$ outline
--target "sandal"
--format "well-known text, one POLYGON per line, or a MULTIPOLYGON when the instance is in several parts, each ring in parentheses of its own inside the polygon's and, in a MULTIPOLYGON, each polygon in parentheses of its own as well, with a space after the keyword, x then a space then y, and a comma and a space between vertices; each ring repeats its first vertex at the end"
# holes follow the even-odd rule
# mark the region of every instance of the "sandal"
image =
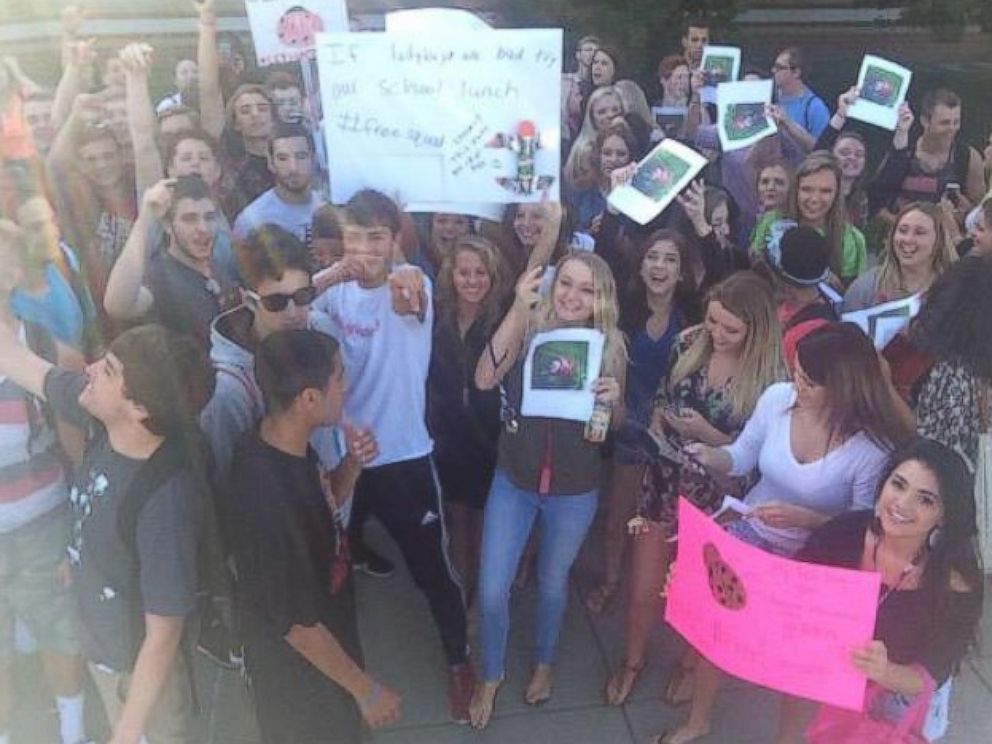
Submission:
POLYGON ((628 699, 641 673, 645 667, 645 660, 635 664, 631 664, 625 659, 623 663, 610 677, 606 687, 606 696, 607 704, 616 706, 623 705, 628 699))
POLYGON ((692 700, 694 687, 694 668, 678 662, 673 669, 662 694, 662 699, 668 706, 678 706, 686 704, 692 700))
POLYGON ((594 615, 600 614, 607 610, 613 603, 616 598, 619 585, 619 581, 608 581, 602 583, 587 594, 584 601, 584 605, 587 611, 594 615))

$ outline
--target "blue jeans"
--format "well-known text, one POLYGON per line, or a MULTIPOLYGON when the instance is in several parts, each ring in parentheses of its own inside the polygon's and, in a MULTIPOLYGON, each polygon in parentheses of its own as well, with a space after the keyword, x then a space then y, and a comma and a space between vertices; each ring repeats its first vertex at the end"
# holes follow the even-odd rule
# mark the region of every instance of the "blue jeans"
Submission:
POLYGON ((505 654, 509 625, 509 601, 511 585, 534 522, 540 514, 540 535, 537 572, 538 596, 536 639, 536 664, 551 664, 554 659, 561 622, 566 607, 569 572, 596 513, 597 490, 577 495, 540 497, 536 492, 519 489, 512 484, 504 472, 497 469, 485 508, 480 564, 479 597, 481 616, 483 677, 487 681, 500 681, 505 673, 505 654))

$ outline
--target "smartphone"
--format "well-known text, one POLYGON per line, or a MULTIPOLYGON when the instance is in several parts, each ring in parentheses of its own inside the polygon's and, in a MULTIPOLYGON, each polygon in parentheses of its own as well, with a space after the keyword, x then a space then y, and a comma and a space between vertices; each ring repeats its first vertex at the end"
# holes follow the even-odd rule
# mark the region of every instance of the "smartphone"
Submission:
POLYGON ((675 464, 684 465, 686 461, 685 456, 665 438, 657 435, 648 428, 634 425, 632 433, 633 445, 653 459, 665 459, 675 464))
POLYGON ((960 203, 961 189, 960 184, 952 182, 947 184, 946 183, 943 196, 947 198, 955 207, 958 207, 960 203))

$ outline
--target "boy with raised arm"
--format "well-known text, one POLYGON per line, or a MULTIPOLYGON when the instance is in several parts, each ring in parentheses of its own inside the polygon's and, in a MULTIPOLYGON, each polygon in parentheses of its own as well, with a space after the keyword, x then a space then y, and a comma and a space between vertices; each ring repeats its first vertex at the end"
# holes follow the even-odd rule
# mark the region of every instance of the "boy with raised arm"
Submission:
POLYGON ((82 625, 82 649, 112 725, 110 744, 137 744, 143 737, 151 744, 192 742, 192 696, 181 641, 186 620, 194 611, 198 585, 197 550, 207 485, 201 469, 194 465, 199 451, 187 436, 213 388, 213 374, 205 354, 191 339, 174 334, 161 326, 149 325, 126 331, 113 342, 105 356, 80 373, 56 368, 24 347, 9 329, 0 325, 0 373, 37 398, 46 400, 58 416, 95 431, 69 492, 74 518, 68 550, 74 595, 82 625))
MULTIPOLYGON (((447 555, 441 500, 432 458, 433 444, 425 424, 426 383, 431 347, 433 313, 430 282, 419 269, 405 264, 393 268, 394 257, 400 255, 401 212, 387 196, 367 189, 353 196, 342 210, 343 259, 317 276, 317 286, 331 286, 314 302, 314 309, 330 318, 329 329, 341 344, 348 394, 345 400, 346 418, 372 428, 378 442, 379 454, 365 469, 358 482, 352 516, 352 548, 361 551, 361 525, 366 515, 376 516, 399 546, 417 586, 425 594, 442 641, 449 668, 449 714, 455 722, 468 723, 468 706, 476 681, 467 657, 466 622, 462 592, 447 555)), ((357 564, 364 558, 359 551, 355 557, 357 564)))

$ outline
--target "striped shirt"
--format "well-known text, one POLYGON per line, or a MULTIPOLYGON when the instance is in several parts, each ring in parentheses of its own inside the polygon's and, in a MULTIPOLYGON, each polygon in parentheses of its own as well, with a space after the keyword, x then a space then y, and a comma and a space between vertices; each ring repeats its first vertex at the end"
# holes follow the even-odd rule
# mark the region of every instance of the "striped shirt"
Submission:
POLYGON ((5 377, 0 377, 0 534, 13 531, 66 502, 67 490, 64 471, 59 457, 56 439, 39 401, 5 377))

